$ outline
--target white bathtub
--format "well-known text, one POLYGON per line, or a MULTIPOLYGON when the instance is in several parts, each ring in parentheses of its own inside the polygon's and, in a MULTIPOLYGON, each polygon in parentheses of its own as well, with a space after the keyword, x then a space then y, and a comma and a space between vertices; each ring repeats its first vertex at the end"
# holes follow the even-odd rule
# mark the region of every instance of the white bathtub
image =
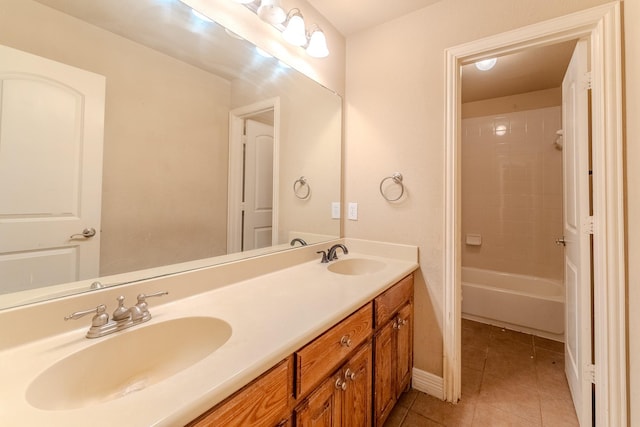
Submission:
POLYGON ((529 276, 506 273, 467 267, 462 267, 462 314, 463 318, 487 323, 560 341, 564 341, 564 287, 561 282, 529 276))

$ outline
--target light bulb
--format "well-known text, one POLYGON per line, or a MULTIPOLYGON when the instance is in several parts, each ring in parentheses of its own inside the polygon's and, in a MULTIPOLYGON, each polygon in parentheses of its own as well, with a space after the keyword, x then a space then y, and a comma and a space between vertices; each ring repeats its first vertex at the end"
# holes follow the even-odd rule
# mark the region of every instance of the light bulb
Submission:
POLYGON ((257 15, 264 21, 270 24, 275 25, 283 23, 286 19, 286 14, 284 10, 279 6, 278 0, 262 0, 260 5, 257 11, 257 15))
POLYGON ((328 49, 325 35, 322 30, 316 29, 311 35, 308 46, 306 50, 309 55, 316 58, 323 58, 329 56, 329 51, 328 49))
POLYGON ((497 61, 497 58, 489 58, 491 59, 487 59, 475 62, 475 65, 478 70, 485 71, 489 70, 494 67, 497 61))
POLYGON ((305 26, 304 21, 301 15, 295 14, 289 18, 288 22, 285 29, 282 34, 284 40, 293 45, 298 46, 302 46, 307 43, 305 26))

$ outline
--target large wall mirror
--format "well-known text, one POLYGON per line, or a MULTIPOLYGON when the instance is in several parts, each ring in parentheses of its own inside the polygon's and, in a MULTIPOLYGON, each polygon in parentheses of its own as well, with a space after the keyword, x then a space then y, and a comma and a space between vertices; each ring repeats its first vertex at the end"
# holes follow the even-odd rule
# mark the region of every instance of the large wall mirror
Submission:
POLYGON ((302 241, 314 244, 340 235, 340 221, 331 217, 331 203, 340 201, 342 102, 339 96, 204 17, 177 0, 0 0, 0 230, 0 309, 210 265, 279 250, 291 250, 302 241))

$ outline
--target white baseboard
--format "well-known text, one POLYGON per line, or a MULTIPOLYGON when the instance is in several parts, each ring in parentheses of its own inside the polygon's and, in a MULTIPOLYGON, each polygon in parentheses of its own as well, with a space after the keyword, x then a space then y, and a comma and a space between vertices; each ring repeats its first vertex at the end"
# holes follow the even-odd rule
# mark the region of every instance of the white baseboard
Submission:
POLYGON ((430 395, 442 400, 444 399, 444 393, 443 378, 425 371, 420 370, 416 368, 413 368, 412 373, 412 388, 430 395))

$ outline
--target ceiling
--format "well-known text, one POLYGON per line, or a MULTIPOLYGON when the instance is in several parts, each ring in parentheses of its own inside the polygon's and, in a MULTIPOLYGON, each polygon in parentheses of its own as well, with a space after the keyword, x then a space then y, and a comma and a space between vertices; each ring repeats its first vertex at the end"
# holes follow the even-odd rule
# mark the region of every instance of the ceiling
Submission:
POLYGON ((499 57, 496 64, 491 70, 485 71, 478 70, 473 63, 462 66, 462 103, 469 102, 560 87, 576 43, 576 40, 565 42, 537 48, 530 48, 517 53, 499 57))
POLYGON ((442 0, 321 0, 307 0, 311 5, 334 25, 335 28, 345 36, 349 35, 394 19, 438 2, 442 0))

